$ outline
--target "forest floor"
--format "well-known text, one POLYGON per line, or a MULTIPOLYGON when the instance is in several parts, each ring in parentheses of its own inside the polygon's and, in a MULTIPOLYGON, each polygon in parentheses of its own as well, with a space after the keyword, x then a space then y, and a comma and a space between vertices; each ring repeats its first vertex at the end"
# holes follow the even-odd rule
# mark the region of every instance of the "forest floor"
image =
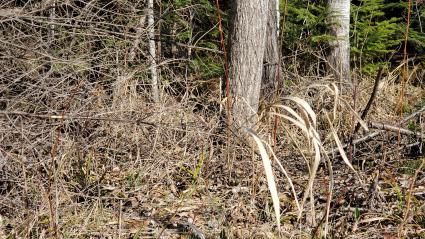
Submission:
MULTIPOLYGON (((404 92, 402 115, 397 110, 399 99, 399 83, 387 78, 383 83, 366 121, 397 126, 415 133, 403 133, 369 127, 369 132, 360 129, 357 138, 378 132, 374 137, 359 143, 347 151, 355 170, 351 170, 340 157, 330 129, 326 119, 327 112, 333 112, 335 97, 304 83, 291 85, 291 95, 305 99, 317 114, 318 131, 328 155, 332 162, 333 176, 329 176, 329 166, 322 160, 315 179, 311 196, 304 205, 303 212, 299 219, 297 205, 287 178, 273 162, 281 210, 281 231, 277 231, 273 208, 261 158, 254 149, 234 131, 226 129, 219 106, 203 107, 208 104, 208 95, 203 102, 187 99, 176 100, 165 93, 161 105, 148 104, 142 94, 130 96, 118 105, 111 106, 108 94, 100 89, 89 93, 90 100, 76 113, 67 117, 53 117, 49 115, 11 113, 1 118, 0 175, 0 238, 304 238, 323 237, 327 232, 328 238, 425 238, 425 179, 424 175, 425 149, 423 145, 425 93, 424 86, 409 85, 404 92), (331 195, 330 210, 326 216, 327 201, 331 195), (335 185, 329 190, 330 179, 335 185), (406 122, 402 119, 411 116, 406 122)), ((311 145, 301 132, 288 122, 269 115, 270 107, 262 107, 262 117, 256 128, 258 135, 269 144, 292 180, 298 201, 302 199, 311 169, 311 145)), ((353 127, 353 116, 348 108, 337 105, 334 125, 342 142, 347 142, 353 127)), ((365 80, 358 85, 357 111, 361 111, 371 94, 374 82, 365 80)), ((351 96, 344 96, 341 100, 352 102, 351 96)), ((329 85, 326 81, 314 81, 318 84, 329 85)))

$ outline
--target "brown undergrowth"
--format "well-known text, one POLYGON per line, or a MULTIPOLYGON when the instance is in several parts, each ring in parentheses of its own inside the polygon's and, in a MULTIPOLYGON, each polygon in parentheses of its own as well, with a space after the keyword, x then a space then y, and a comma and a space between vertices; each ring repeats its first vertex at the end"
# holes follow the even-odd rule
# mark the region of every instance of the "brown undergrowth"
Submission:
MULTIPOLYGON (((18 6, 22 1, 1 1, 0 22, 0 238, 315 238, 425 238, 424 191, 424 109, 425 103, 424 70, 418 66, 411 66, 401 108, 399 104, 401 66, 387 71, 379 86, 378 94, 364 122, 367 127, 362 127, 355 137, 353 147, 344 147, 349 162, 342 157, 336 138, 341 142, 341 147, 348 143, 359 115, 367 103, 374 85, 373 76, 357 76, 358 82, 355 109, 351 91, 345 91, 336 98, 332 76, 318 76, 315 72, 323 62, 318 56, 317 65, 297 62, 296 54, 286 57, 282 66, 281 92, 272 103, 262 103, 259 120, 254 130, 266 147, 272 165, 280 212, 280 232, 277 227, 275 212, 264 170, 264 166, 256 145, 252 145, 226 122, 225 110, 227 106, 222 79, 216 76, 206 77, 201 74, 202 66, 194 69, 187 63, 195 59, 223 59, 220 51, 204 47, 192 48, 161 41, 162 53, 158 53, 158 66, 162 90, 161 104, 153 104, 150 96, 148 54, 143 42, 148 42, 143 22, 144 5, 126 1, 113 1, 111 5, 103 6, 97 1, 45 1, 41 4, 30 3, 18 6), (312 132, 312 115, 287 96, 297 97, 310 106, 318 121, 312 132), (287 106, 297 114, 299 126, 277 115, 285 113, 282 106, 287 106), (309 135, 320 141, 318 167, 314 170, 315 153, 311 139, 300 125, 305 126, 309 135), (305 195, 307 182, 313 179, 312 190, 305 195), (273 152, 285 170, 287 178, 275 159, 273 152), (55 12, 47 5, 55 2, 55 12), (311 65, 311 69, 298 69, 302 66, 311 65), (305 198, 301 214, 299 206, 305 198)), ((184 16, 190 8, 176 10, 184 16)))
MULTIPOLYGON (((85 102, 72 101, 67 113, 38 112, 30 107, 14 106, 2 114, 1 179, 1 236, 12 238, 178 238, 182 237, 231 238, 306 238, 323 235, 329 181, 328 166, 323 161, 319 166, 313 188, 315 200, 313 212, 310 203, 306 203, 301 218, 297 217, 297 207, 287 181, 281 172, 275 168, 281 211, 281 233, 277 233, 272 205, 259 156, 233 131, 231 145, 226 145, 226 129, 217 110, 208 112, 189 100, 177 102, 173 97, 164 95, 161 105, 151 105, 141 96, 130 96, 118 106, 108 105, 113 100, 106 94, 94 94, 88 89, 85 102), (50 116, 67 114, 71 118, 55 119, 50 116), (22 116, 21 111, 34 112, 22 116)), ((384 130, 380 135, 355 145, 352 162, 358 175, 354 174, 338 155, 337 151, 330 153, 336 146, 331 139, 330 130, 322 111, 332 112, 334 105, 333 97, 322 91, 301 84, 293 87, 293 95, 305 99, 318 115, 318 130, 332 161, 334 186, 329 216, 329 235, 336 238, 387 238, 398 237, 419 238, 424 233, 423 148, 422 144, 405 146, 420 141, 415 135, 398 135, 394 132, 384 130)), ((296 195, 301 198, 309 176, 308 162, 313 156, 300 132, 289 123, 281 120, 277 132, 277 142, 273 150, 288 172, 295 186, 296 195)), ((397 84, 386 78, 367 121, 396 125, 400 122, 395 111, 397 84)), ((336 127, 342 140, 347 139, 353 124, 351 114, 346 108, 338 106, 336 127)), ((406 90, 409 97, 406 116, 419 109, 418 99, 425 94, 423 88, 412 86, 406 90)), ((266 142, 271 143, 272 116, 265 116, 259 124, 257 130, 266 142)), ((358 105, 364 105, 370 94, 372 81, 363 80, 359 86, 358 105)), ((422 116, 419 114, 400 126, 423 133, 422 116)), ((380 129, 370 129, 369 133, 361 131, 362 136, 380 129)))

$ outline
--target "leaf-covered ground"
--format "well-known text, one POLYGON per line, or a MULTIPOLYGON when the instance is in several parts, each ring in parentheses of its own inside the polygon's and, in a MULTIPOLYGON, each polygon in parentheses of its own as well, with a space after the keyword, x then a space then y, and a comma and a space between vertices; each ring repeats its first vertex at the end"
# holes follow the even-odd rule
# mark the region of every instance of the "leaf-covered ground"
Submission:
MULTIPOLYGON (((351 150, 351 159, 356 172, 349 169, 339 154, 323 115, 324 108, 331 112, 334 106, 334 98, 319 91, 310 92, 301 86, 292 94, 307 100, 318 115, 318 131, 332 163, 333 177, 329 176, 329 166, 322 160, 314 182, 313 205, 309 199, 304 206, 300 219, 295 199, 287 180, 279 168, 273 163, 279 195, 281 211, 281 232, 277 231, 273 209, 261 159, 254 148, 234 129, 226 127, 218 108, 213 111, 199 111, 191 101, 178 102, 169 97, 162 105, 150 105, 142 98, 132 97, 125 105, 125 114, 106 105, 94 105, 98 96, 108 100, 108 95, 93 95, 85 110, 103 116, 82 118, 52 119, 49 115, 9 114, 1 117, 2 125, 0 200, 0 234, 2 238, 257 238, 300 238, 323 237, 326 230, 331 238, 420 238, 424 236, 424 147, 418 136, 370 128, 368 132, 360 131, 361 136, 380 131, 377 136, 357 144, 351 150), (331 195, 330 212, 326 215, 327 202, 331 195), (330 191, 329 186, 331 178, 335 186, 330 191)), ((271 144, 274 152, 288 173, 294 185, 297 199, 301 201, 309 175, 309 166, 313 156, 309 142, 300 131, 288 122, 281 120, 276 128, 276 142, 273 138, 275 118, 267 116, 266 111, 256 130, 265 142, 271 144)), ((388 96, 396 85, 388 85, 379 94, 368 121, 397 125, 399 117, 388 103, 397 99, 388 96)), ((338 105, 336 126, 341 139, 345 142, 349 136, 347 128, 352 123, 352 114, 338 105)), ((401 127, 423 133, 423 109, 401 127)), ((363 106, 368 98, 372 83, 364 83, 364 92, 358 100, 363 106)), ((407 95, 423 97, 424 89, 412 87, 407 95)), ((412 105, 405 118, 422 108, 412 105)))

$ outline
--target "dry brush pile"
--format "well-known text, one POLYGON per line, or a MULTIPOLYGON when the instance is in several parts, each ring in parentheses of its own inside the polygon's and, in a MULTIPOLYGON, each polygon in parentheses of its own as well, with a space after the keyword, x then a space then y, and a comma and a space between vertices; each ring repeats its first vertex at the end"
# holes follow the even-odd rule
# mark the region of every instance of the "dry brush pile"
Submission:
MULTIPOLYGON (((46 1, 3 1, 0 5, 0 170, 0 238, 287 238, 304 238, 328 236, 342 238, 395 238, 399 236, 418 239, 425 234, 423 154, 425 89, 423 81, 424 69, 417 66, 410 73, 411 84, 406 85, 401 105, 399 78, 402 67, 389 70, 381 84, 366 119, 360 120, 360 113, 369 100, 374 84, 373 79, 362 79, 357 87, 356 108, 350 94, 341 95, 329 77, 315 76, 313 64, 302 77, 284 68, 285 95, 290 91, 290 97, 279 96, 274 104, 264 104, 255 132, 265 151, 259 150, 225 122, 223 98, 219 92, 221 82, 215 79, 203 79, 193 71, 188 77, 186 65, 191 54, 175 55, 170 48, 187 53, 187 45, 162 44, 156 65, 160 71, 162 97, 160 103, 152 103, 150 73, 152 66, 148 48, 149 37, 144 4, 139 1, 46 1), (364 122, 351 146, 347 145, 356 122, 364 122), (264 167, 270 163, 273 178, 266 178, 264 167), (278 198, 278 205, 270 196, 270 188, 278 198), (280 211, 277 224, 275 212, 278 207, 280 211)), ((221 57, 219 51, 211 51, 217 58, 221 57)), ((179 9, 183 15, 188 9, 179 9)))

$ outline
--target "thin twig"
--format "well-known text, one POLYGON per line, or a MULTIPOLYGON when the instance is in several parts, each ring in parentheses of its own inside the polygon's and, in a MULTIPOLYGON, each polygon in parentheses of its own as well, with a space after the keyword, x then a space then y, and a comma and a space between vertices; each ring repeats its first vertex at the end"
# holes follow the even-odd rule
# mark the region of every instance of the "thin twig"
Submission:
MULTIPOLYGON (((374 86, 370 97, 360 117, 363 121, 366 117, 376 97, 378 89, 380 79, 382 74, 383 68, 381 65, 378 70, 378 72, 376 76, 374 86)), ((357 122, 357 123, 354 130, 351 135, 349 142, 349 143, 350 161, 352 160, 352 155, 353 155, 352 151, 353 145, 353 141, 356 134, 360 128, 361 126, 360 122, 357 122)))
POLYGON ((155 127, 157 127, 157 124, 152 123, 144 121, 144 119, 148 118, 149 116, 143 118, 139 120, 129 120, 125 119, 109 118, 100 117, 78 116, 60 115, 36 114, 18 111, 0 111, 0 115, 18 115, 31 117, 45 119, 51 119, 72 120, 85 120, 106 121, 120 122, 127 123, 136 123, 148 125, 155 127))
POLYGON ((414 143, 403 145, 392 150, 391 150, 384 152, 373 154, 364 155, 368 158, 366 159, 371 159, 380 158, 384 156, 385 155, 390 155, 400 151, 407 148, 411 148, 422 144, 422 142, 416 142, 414 143))
POLYGON ((201 239, 205 239, 205 236, 203 232, 199 229, 193 224, 193 223, 187 222, 186 223, 178 224, 180 226, 191 234, 194 238, 201 239))
POLYGON ((413 118, 417 115, 423 112, 425 112, 425 107, 424 105, 421 109, 411 114, 403 119, 402 123, 404 123, 411 119, 412 118, 413 118))
MULTIPOLYGON (((217 134, 209 132, 203 131, 198 131, 202 129, 197 122, 186 122, 188 123, 183 125, 188 127, 194 131, 189 131, 186 129, 181 129, 180 126, 182 125, 176 126, 171 124, 159 122, 155 123, 148 122, 144 120, 152 116, 153 115, 149 115, 140 119, 133 119, 135 120, 128 119, 108 118, 98 117, 78 116, 56 115, 49 115, 35 114, 23 112, 15 111, 0 111, 0 117, 5 116, 3 117, 7 117, 10 115, 18 115, 49 120, 83 120, 104 121, 115 122, 133 124, 142 124, 158 128, 170 129, 171 130, 189 132, 201 132, 206 135, 212 136, 217 134)), ((232 134, 239 138, 242 143, 242 139, 239 135, 232 131, 232 134)))
POLYGON ((422 159, 422 161, 420 165, 416 170, 414 175, 410 183, 409 190, 408 190, 406 206, 402 222, 399 227, 399 234, 401 229, 402 230, 407 221, 409 214, 411 202, 413 187, 415 186, 416 180, 424 165, 425 163, 425 159, 422 159))
POLYGON ((425 138, 425 135, 419 132, 416 132, 406 129, 396 126, 380 123, 370 122, 369 124, 368 122, 368 127, 383 130, 390 131, 398 133, 405 135, 415 135, 420 137, 425 138))
MULTIPOLYGON (((354 140, 353 141, 353 145, 357 144, 361 142, 367 141, 374 138, 384 132, 386 130, 380 130, 375 132, 374 132, 367 135, 361 138, 354 140)), ((425 106, 423 107, 417 111, 416 111, 403 119, 400 123, 400 125, 407 122, 409 120, 421 113, 425 112, 425 106)), ((330 150, 328 154, 335 154, 339 152, 338 148, 334 148, 336 149, 330 150)), ((349 145, 350 144, 345 144, 344 143, 343 148, 347 148, 349 145)))
MULTIPOLYGON (((380 66, 376 77, 374 87, 373 89, 370 97, 365 108, 362 113, 361 118, 364 121, 376 97, 380 80, 382 75, 383 68, 384 67, 380 66)), ((361 126, 362 125, 358 122, 354 130, 353 135, 354 135, 357 133, 361 126)))

